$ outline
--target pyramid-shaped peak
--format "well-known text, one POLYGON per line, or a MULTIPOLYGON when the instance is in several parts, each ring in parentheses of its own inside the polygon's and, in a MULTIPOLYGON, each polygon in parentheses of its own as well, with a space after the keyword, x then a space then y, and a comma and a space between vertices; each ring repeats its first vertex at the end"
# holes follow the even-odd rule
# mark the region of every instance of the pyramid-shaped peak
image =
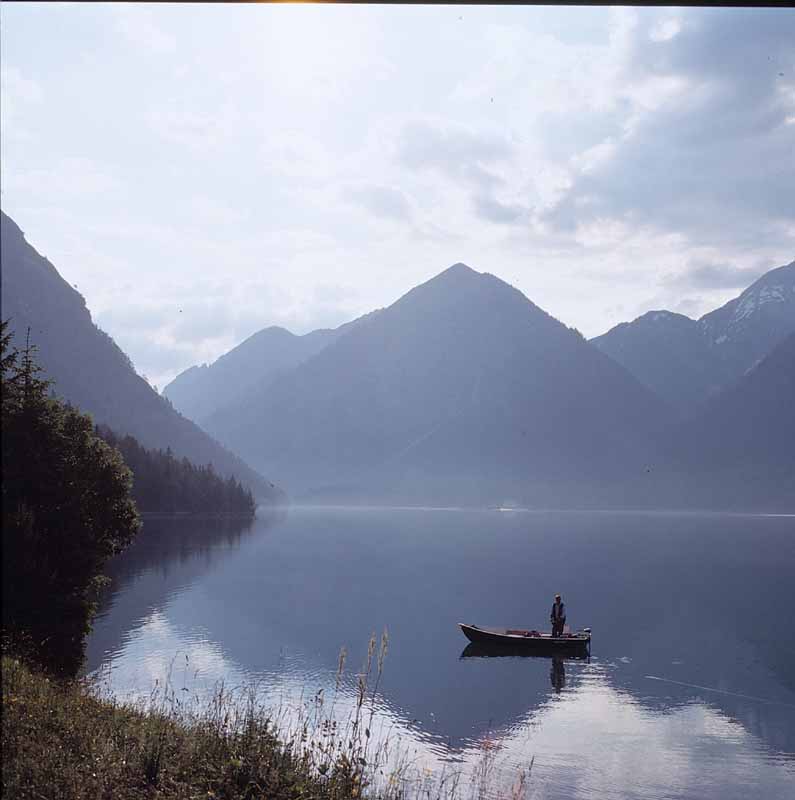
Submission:
POLYGON ((451 296, 455 296, 462 291, 469 292, 476 290, 486 276, 486 273, 480 273, 463 263, 459 262, 447 268, 410 290, 403 298, 409 298, 435 296, 441 293, 451 296))
POLYGON ((462 262, 457 262, 442 272, 440 276, 444 275, 455 276, 476 276, 481 274, 462 262))
POLYGON ((458 262, 440 272, 423 284, 414 288, 431 287, 443 287, 447 290, 474 286, 485 277, 485 273, 478 272, 462 262, 458 262))

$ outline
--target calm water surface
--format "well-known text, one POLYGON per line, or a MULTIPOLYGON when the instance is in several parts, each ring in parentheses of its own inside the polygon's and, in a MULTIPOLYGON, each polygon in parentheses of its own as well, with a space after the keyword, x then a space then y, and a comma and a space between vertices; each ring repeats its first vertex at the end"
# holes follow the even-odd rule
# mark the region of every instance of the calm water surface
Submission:
MULTIPOLYGON (((420 770, 469 772, 491 757, 493 789, 505 788, 533 761, 527 795, 540 798, 795 798, 795 519, 786 517, 435 510, 307 508, 258 519, 251 525, 180 519, 150 519, 134 546, 111 565, 113 582, 88 645, 88 671, 100 671, 118 697, 142 697, 170 674, 173 685, 201 694, 222 679, 230 686, 256 682, 264 699, 289 717, 319 691, 334 695, 340 648, 347 648, 349 672, 360 669, 371 633, 388 630, 389 648, 375 708, 379 725, 420 770), (588 661, 472 655, 456 623, 545 628, 554 592, 563 593, 571 626, 593 628, 592 656, 588 661)), ((350 708, 352 677, 337 692, 339 714, 350 708)))

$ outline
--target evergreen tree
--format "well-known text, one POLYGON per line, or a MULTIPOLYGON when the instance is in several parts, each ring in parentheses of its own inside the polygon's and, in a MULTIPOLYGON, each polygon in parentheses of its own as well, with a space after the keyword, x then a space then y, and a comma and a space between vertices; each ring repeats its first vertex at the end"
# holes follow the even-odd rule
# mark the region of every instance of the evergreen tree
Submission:
POLYGON ((91 419, 50 396, 50 382, 41 375, 29 337, 21 354, 13 348, 4 321, 1 335, 2 397, 2 612, 4 636, 48 668, 74 674, 82 659, 84 637, 90 629, 104 562, 131 542, 140 525, 130 493, 131 476, 119 453, 95 435, 91 419))
POLYGON ((231 513, 254 516, 256 505, 251 492, 232 477, 225 479, 218 475, 210 464, 198 467, 185 458, 177 459, 169 447, 165 451, 145 449, 132 435, 121 437, 105 426, 96 428, 96 433, 110 445, 118 450, 133 474, 133 497, 140 511, 151 512, 231 513))

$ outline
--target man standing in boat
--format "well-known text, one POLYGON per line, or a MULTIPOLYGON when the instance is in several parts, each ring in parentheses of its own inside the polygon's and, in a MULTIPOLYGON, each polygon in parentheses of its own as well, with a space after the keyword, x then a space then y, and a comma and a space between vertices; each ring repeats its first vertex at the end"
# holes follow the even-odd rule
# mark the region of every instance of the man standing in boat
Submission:
POLYGON ((566 619, 566 610, 559 594, 556 594, 551 612, 552 636, 555 638, 562 636, 566 619))

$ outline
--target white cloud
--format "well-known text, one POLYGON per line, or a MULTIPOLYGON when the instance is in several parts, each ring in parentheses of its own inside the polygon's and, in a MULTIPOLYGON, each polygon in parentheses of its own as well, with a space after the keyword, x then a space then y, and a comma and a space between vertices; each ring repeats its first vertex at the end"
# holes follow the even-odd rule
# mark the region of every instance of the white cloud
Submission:
POLYGON ((31 105, 40 105, 46 96, 40 83, 22 73, 18 68, 1 64, 0 69, 0 92, 2 99, 0 106, 0 125, 2 129, 2 136, 0 142, 4 158, 10 141, 23 143, 30 140, 32 135, 26 124, 26 112, 31 105))
POLYGON ((334 324, 391 302, 414 285, 459 260, 501 276, 567 323, 593 336, 648 303, 718 303, 728 290, 720 285, 673 286, 665 276, 688 273, 689 264, 728 264, 738 271, 791 261, 795 228, 789 206, 795 110, 795 67, 790 42, 791 14, 737 9, 579 9, 476 7, 166 6, 80 8, 80 15, 55 5, 40 15, 34 6, 3 7, 3 206, 87 299, 144 373, 159 376, 215 357, 257 325, 282 324, 302 332, 320 324, 334 324), (196 305, 191 324, 130 318, 116 306, 166 310, 201 301, 204 292, 213 308, 196 305), (344 298, 324 290, 343 286, 344 298))
POLYGON ((668 41, 678 34, 682 28, 681 19, 674 17, 669 18, 660 20, 657 24, 653 26, 649 34, 649 38, 655 42, 668 41))

